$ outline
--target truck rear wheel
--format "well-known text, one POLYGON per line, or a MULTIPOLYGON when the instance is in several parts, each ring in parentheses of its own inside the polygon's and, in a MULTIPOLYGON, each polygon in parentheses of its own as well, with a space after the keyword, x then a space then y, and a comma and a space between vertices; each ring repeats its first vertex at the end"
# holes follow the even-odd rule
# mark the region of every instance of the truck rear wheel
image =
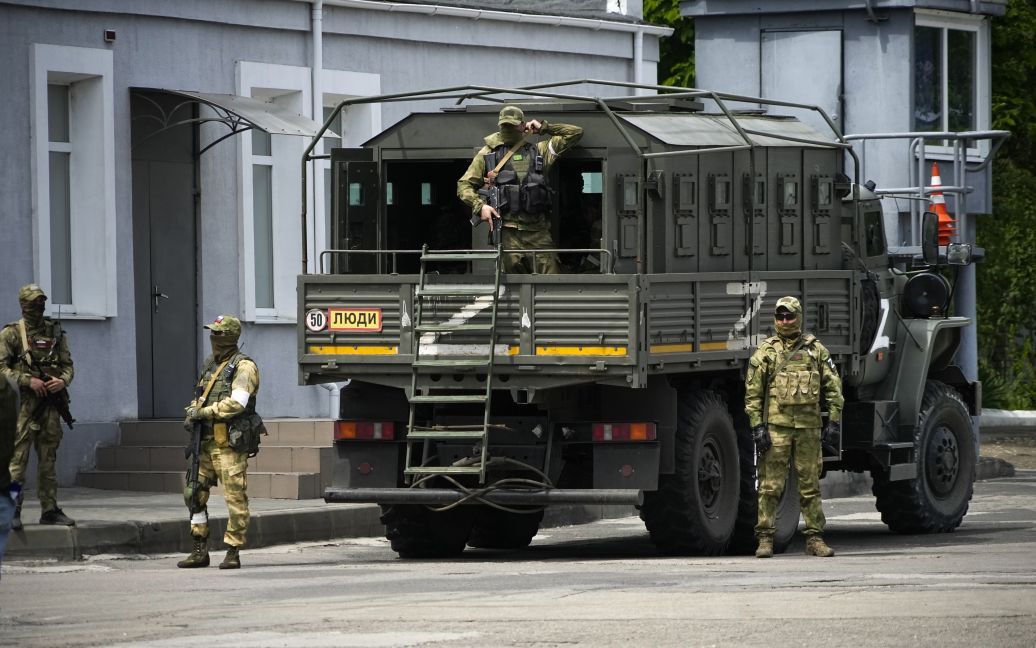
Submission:
POLYGON ((693 554, 702 555, 716 555, 725 552, 731 541, 738 512, 740 478, 738 446, 732 419, 721 396, 712 391, 682 390, 678 396, 677 409, 678 421, 675 440, 675 474, 660 476, 658 490, 645 492, 640 514, 655 545, 661 553, 669 555, 693 554))
POLYGON ((527 547, 538 531, 543 515, 543 510, 520 513, 505 511, 488 506, 480 506, 475 510, 473 527, 467 544, 472 547, 490 549, 519 549, 527 547))
POLYGON ((873 471, 873 491, 882 520, 892 531, 899 533, 930 533, 949 532, 958 527, 967 511, 972 494, 977 460, 974 431, 969 413, 960 396, 950 387, 938 381, 928 381, 925 387, 919 421, 914 438, 917 472, 917 478, 891 482, 884 471, 873 471))
POLYGON ((443 558, 459 556, 464 550, 472 527, 472 519, 469 509, 463 506, 442 512, 435 512, 422 505, 383 505, 381 519, 386 528, 386 538, 390 541, 391 547, 402 558, 443 558))

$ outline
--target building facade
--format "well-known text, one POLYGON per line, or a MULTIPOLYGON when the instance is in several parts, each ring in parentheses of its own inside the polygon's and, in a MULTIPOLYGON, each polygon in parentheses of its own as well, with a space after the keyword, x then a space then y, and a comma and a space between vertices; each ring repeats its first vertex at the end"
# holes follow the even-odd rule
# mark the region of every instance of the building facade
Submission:
MULTIPOLYGON (((7 63, 1 82, 0 148, 8 159, 0 179, 4 227, 0 229, 0 316, 11 322, 19 316, 16 293, 21 284, 38 281, 49 294, 49 315, 62 318, 77 366, 71 401, 78 424, 65 438, 58 458, 61 482, 70 484, 78 470, 92 466, 95 447, 117 441, 119 421, 180 417, 208 345, 200 325, 222 313, 238 313, 245 323, 244 351, 259 360, 263 377, 258 409, 266 417, 330 417, 330 392, 296 384, 295 278, 302 266, 301 197, 307 196, 310 271, 329 236, 326 162, 303 191, 298 161, 316 125, 344 98, 471 84, 507 87, 581 78, 655 82, 659 39, 671 30, 643 24, 637 0, 503 1, 431 3, 370 0, 239 0, 166 2, 162 0, 0 0, 0 59, 7 63)), ((441 108, 427 102, 350 107, 321 146, 356 146, 413 111, 441 108)))

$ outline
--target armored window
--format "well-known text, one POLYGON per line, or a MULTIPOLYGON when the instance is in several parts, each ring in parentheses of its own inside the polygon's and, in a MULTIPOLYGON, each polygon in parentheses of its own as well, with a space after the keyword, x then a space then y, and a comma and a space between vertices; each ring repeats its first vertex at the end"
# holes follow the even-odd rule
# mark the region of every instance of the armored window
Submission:
POLYGON ((881 211, 871 211, 865 213, 863 221, 864 231, 865 255, 868 257, 880 256, 885 254, 885 242, 881 211))

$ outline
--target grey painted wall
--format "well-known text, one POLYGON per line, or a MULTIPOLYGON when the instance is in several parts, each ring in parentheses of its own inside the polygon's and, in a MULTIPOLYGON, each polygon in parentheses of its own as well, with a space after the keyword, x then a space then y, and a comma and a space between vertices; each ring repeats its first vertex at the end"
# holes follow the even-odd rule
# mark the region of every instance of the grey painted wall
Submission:
MULTIPOLYGON (((6 156, 5 173, 0 174, 0 202, 4 227, 0 227, 0 319, 11 321, 18 317, 17 287, 33 280, 33 232, 29 85, 33 43, 109 49, 114 55, 115 188, 118 316, 102 320, 65 320, 77 371, 71 390, 77 429, 65 438, 59 457, 61 483, 72 482, 76 470, 92 466, 94 447, 117 439, 117 422, 137 417, 137 359, 134 284, 129 87, 148 87, 236 93, 236 62, 249 61, 308 67, 311 61, 310 5, 298 2, 261 0, 183 0, 173 3, 160 0, 25 0, 0 3, 0 60, 6 63, 0 81, 0 148, 6 156), (101 40, 104 29, 115 29, 118 39, 109 45, 101 40)), ((379 74, 383 93, 473 83, 507 86, 588 77, 632 81, 633 34, 401 14, 326 7, 324 21, 324 68, 379 74)), ((199 349, 209 348, 200 324, 220 313, 242 311, 241 226, 238 203, 238 143, 229 139, 207 152, 200 161, 199 349)), ((247 323, 244 334, 245 350, 258 360, 263 377, 258 409, 267 417, 326 417, 329 395, 322 388, 297 386, 294 325, 247 323)), ((382 124, 387 127, 413 110, 436 109, 435 105, 393 105, 383 109, 382 124)), ((643 38, 648 82, 653 82, 658 50, 656 37, 643 38)), ((208 142, 217 127, 203 127, 201 139, 208 142)))

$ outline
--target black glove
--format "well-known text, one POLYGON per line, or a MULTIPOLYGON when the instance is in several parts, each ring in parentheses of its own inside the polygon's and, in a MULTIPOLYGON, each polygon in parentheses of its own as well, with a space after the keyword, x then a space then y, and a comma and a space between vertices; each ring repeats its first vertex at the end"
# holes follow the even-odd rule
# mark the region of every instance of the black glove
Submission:
POLYGON ((829 421, 824 427, 822 431, 821 440, 822 447, 824 455, 837 455, 841 440, 841 427, 839 422, 833 421, 829 421))
POLYGON ((765 454, 772 446, 772 441, 766 425, 758 425, 752 429, 752 435, 758 454, 761 455, 765 454))

